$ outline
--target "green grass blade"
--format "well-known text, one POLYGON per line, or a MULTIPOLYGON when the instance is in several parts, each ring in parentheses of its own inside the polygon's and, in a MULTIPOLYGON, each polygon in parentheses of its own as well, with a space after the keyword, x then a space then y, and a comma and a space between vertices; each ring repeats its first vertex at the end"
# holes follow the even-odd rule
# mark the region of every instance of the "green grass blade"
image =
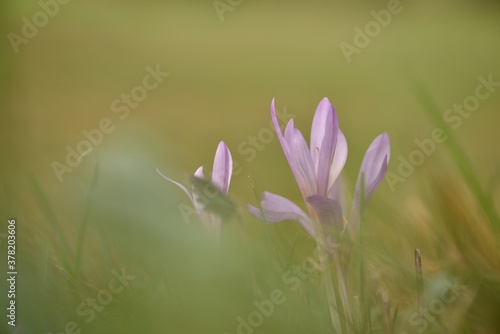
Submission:
POLYGON ((96 160, 94 174, 91 184, 89 188, 89 193, 88 193, 83 216, 80 225, 78 237, 76 254, 75 265, 75 271, 77 275, 79 274, 81 267, 83 248, 85 237, 86 230, 88 223, 88 218, 90 210, 92 200, 92 196, 98 180, 99 174, 99 163, 97 158, 96 160))
POLYGON ((468 185, 475 195, 478 201, 488 218, 492 226, 496 231, 500 231, 500 220, 493 202, 483 189, 473 170, 473 167, 470 161, 441 115, 440 110, 435 103, 427 89, 422 83, 414 78, 415 85, 414 88, 417 99, 433 124, 437 127, 443 130, 447 138, 446 145, 457 166, 468 185))
POLYGON ((41 188, 34 174, 30 173, 29 176, 32 185, 36 196, 44 212, 52 226, 59 240, 63 247, 63 251, 58 252, 61 254, 63 263, 66 268, 71 268, 69 259, 73 259, 73 253, 61 227, 56 215, 52 209, 47 198, 47 197, 41 188))

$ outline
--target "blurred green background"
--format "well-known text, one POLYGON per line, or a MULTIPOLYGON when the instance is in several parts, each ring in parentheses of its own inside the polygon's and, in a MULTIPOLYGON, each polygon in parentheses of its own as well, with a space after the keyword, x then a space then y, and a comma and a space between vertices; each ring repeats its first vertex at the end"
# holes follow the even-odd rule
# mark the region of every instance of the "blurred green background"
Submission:
MULTIPOLYGON (((22 34, 23 17, 30 19, 42 9, 37 1, 1 2, 0 117, 2 191, 0 195, 2 233, 6 233, 7 219, 13 217, 18 223, 18 333, 60 333, 68 321, 76 320, 84 333, 225 333, 236 333, 236 318, 251 313, 253 299, 267 298, 272 290, 280 287, 285 258, 300 261, 295 245, 307 257, 314 245, 295 223, 287 223, 265 228, 245 211, 244 203, 257 203, 248 175, 252 177, 259 194, 266 189, 301 203, 300 194, 277 140, 264 145, 251 160, 244 150, 250 136, 257 136, 270 123, 269 104, 275 97, 277 108, 291 114, 307 139, 314 111, 322 97, 328 97, 334 106, 350 147, 345 173, 347 182, 353 187, 365 149, 374 137, 387 130, 391 138, 392 160, 388 170, 397 174, 399 156, 406 158, 417 148, 413 140, 429 138, 435 126, 427 119, 414 93, 413 80, 417 78, 425 83, 442 112, 474 93, 479 77, 491 75, 500 82, 500 3, 493 1, 401 1, 401 10, 348 64, 339 44, 343 42, 354 44, 355 30, 374 20, 369 11, 387 9, 387 1, 344 2, 336 1, 248 1, 232 6, 220 16, 212 1, 70 1, 59 9, 27 44, 20 44, 16 54, 7 34, 22 34), (221 247, 204 237, 197 224, 184 224, 178 205, 190 203, 180 190, 157 176, 155 169, 184 184, 200 164, 210 171, 218 141, 224 140, 242 169, 232 180, 230 194, 239 204, 244 221, 231 221, 221 247), (107 286, 112 271, 125 267, 137 280, 88 325, 74 311, 81 301, 107 286), (68 145, 74 149, 85 137, 81 131, 96 129, 103 118, 110 118, 115 128, 60 181, 52 169, 54 161, 65 163, 68 145), (121 120, 110 104, 142 83, 148 66, 170 73, 127 117, 121 120), (80 244, 81 263, 75 262, 80 244)), ((377 193, 369 217, 373 231, 382 234, 373 240, 408 266, 402 277, 412 283, 412 248, 427 237, 414 235, 405 223, 425 211, 414 209, 431 197, 423 189, 432 176, 439 180, 459 174, 442 144, 394 193, 384 182, 377 193)), ((453 133, 473 163, 479 182, 494 189, 500 158, 498 154, 500 91, 495 92, 453 133)), ((295 294, 256 333, 324 332, 328 316, 320 300, 295 294)), ((312 277, 311 295, 320 298, 312 277)), ((438 241, 430 247, 428 255, 440 247, 438 241)), ((6 247, 2 242, 2 267, 6 247)), ((13 329, 2 324, 3 333, 13 329)), ((1 287, 3 304, 7 292, 1 287)))

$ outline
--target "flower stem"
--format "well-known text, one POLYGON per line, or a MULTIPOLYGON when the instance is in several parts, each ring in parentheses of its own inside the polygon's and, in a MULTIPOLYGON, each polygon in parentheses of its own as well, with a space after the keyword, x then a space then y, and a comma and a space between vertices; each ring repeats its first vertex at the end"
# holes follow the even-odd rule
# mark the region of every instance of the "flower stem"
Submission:
POLYGON ((334 288, 332 281, 332 277, 329 262, 329 258, 326 250, 322 244, 318 240, 317 245, 318 254, 320 261, 320 265, 324 270, 323 274, 323 278, 325 282, 326 293, 328 304, 331 321, 336 333, 347 333, 346 327, 344 323, 339 316, 339 312, 344 311, 338 305, 334 288))

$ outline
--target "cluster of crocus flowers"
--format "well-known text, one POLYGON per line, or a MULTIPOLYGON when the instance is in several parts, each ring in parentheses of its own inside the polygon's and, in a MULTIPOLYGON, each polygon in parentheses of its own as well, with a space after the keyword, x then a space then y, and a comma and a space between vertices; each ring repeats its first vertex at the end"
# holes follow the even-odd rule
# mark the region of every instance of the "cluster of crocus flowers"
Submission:
MULTIPOLYGON (((272 223, 290 220, 298 222, 306 232, 316 239, 332 228, 338 232, 347 229, 351 234, 355 232, 359 223, 360 211, 364 210, 386 173, 390 155, 390 146, 388 134, 383 133, 374 139, 367 151, 362 162, 349 215, 346 210, 344 188, 341 173, 347 160, 348 150, 346 138, 340 129, 337 115, 328 98, 323 98, 316 109, 312 124, 310 145, 308 146, 301 132, 294 125, 294 120, 290 119, 283 133, 279 124, 273 99, 271 106, 271 114, 272 122, 285 155, 303 197, 308 213, 304 212, 299 206, 282 196, 265 191, 259 208, 248 205, 249 211, 255 216, 268 223, 272 223)), ((203 192, 195 187, 194 181, 191 192, 181 184, 165 176, 158 170, 160 175, 183 190, 189 198, 202 224, 208 229, 220 234, 221 223, 224 218, 224 207, 214 208, 218 202, 224 204, 224 199, 227 195, 231 179, 233 164, 231 154, 225 143, 220 141, 215 155, 211 181, 205 178, 202 165, 194 174, 195 180, 207 180, 206 186, 216 187, 215 192, 203 192)))
POLYGON ((253 215, 267 223, 273 223, 289 220, 297 221, 316 241, 319 254, 328 254, 332 257, 335 267, 341 305, 338 304, 332 281, 332 275, 325 257, 320 255, 321 264, 324 270, 326 291, 332 323, 337 332, 350 332, 349 328, 353 322, 345 277, 345 269, 337 250, 339 237, 346 229, 352 237, 359 224, 359 217, 386 174, 390 153, 390 145, 388 135, 384 133, 378 136, 370 145, 364 157, 354 193, 354 197, 349 218, 346 213, 344 187, 340 174, 347 160, 348 149, 346 139, 339 127, 337 115, 333 107, 327 98, 323 98, 316 110, 312 124, 310 145, 308 146, 301 132, 294 125, 294 119, 289 120, 283 134, 278 123, 273 99, 271 106, 271 115, 274 127, 285 155, 305 202, 308 213, 304 212, 298 205, 279 195, 265 192, 259 208, 248 205, 248 209, 253 215))
POLYGON ((273 99, 271 106, 271 117, 279 140, 307 207, 308 213, 304 212, 300 207, 291 201, 279 195, 265 192, 259 208, 248 205, 249 211, 255 216, 268 223, 272 223, 290 220, 298 222, 306 232, 316 239, 321 232, 315 223, 319 221, 319 228, 333 227, 337 230, 354 232, 359 224, 359 216, 360 210, 364 210, 374 192, 385 176, 390 155, 390 145, 388 135, 384 133, 378 136, 370 145, 364 157, 356 186, 350 216, 346 212, 342 179, 340 175, 347 159, 348 149, 346 139, 339 127, 337 115, 328 98, 323 98, 317 107, 312 124, 310 143, 309 147, 300 131, 294 127, 293 118, 289 121, 283 133, 278 123, 273 99))
POLYGON ((201 222, 206 229, 215 233, 217 237, 220 237, 221 231, 222 221, 224 217, 224 204, 230 201, 224 197, 227 196, 232 175, 233 163, 231 154, 226 144, 222 140, 217 147, 214 159, 211 180, 206 179, 203 170, 203 165, 196 170, 192 179, 193 183, 190 191, 180 183, 173 180, 164 175, 157 169, 157 171, 162 177, 176 185, 184 191, 190 200, 201 222))
MULTIPOLYGON (((248 205, 248 209, 253 215, 267 223, 273 223, 289 220, 296 221, 310 235, 316 240, 319 252, 330 255, 335 265, 341 305, 338 304, 327 257, 320 256, 325 277, 326 290, 332 322, 337 332, 349 332, 353 319, 348 297, 346 280, 344 279, 345 269, 342 264, 335 241, 346 229, 352 237, 358 229, 360 217, 386 173, 390 155, 389 136, 385 133, 380 134, 370 145, 363 159, 354 192, 354 196, 349 215, 346 209, 344 187, 341 174, 347 159, 348 151, 346 138, 340 129, 336 112, 328 99, 324 97, 317 107, 312 125, 310 142, 309 146, 299 129, 295 128, 293 118, 289 121, 283 133, 280 127, 273 100, 271 104, 271 114, 272 122, 286 158, 300 190, 307 209, 307 213, 296 204, 282 196, 265 191, 259 208, 248 205), (330 242, 332 237, 334 241, 333 246, 330 242)), ((162 176, 182 189, 190 199, 200 220, 205 227, 220 237, 223 220, 227 219, 234 206, 227 196, 232 174, 233 164, 231 154, 224 142, 220 142, 215 155, 211 180, 205 178, 202 166, 197 169, 192 179, 192 191, 157 171, 162 176)))

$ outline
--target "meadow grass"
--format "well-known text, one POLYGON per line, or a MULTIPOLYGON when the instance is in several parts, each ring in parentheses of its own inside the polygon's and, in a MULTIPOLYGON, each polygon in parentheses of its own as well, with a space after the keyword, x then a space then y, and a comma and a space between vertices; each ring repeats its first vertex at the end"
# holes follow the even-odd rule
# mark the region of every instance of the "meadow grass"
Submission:
MULTIPOLYGON (((497 6, 494 2, 461 7, 442 3, 413 2, 351 64, 347 64, 337 45, 353 38, 353 26, 365 24, 374 3, 344 6, 332 3, 304 8, 299 2, 245 3, 220 22, 210 3, 173 4, 150 1, 144 4, 106 2, 72 2, 15 56, 5 38, 0 51, 1 148, 3 155, 0 206, 1 219, 15 218, 18 223, 18 323, 15 333, 78 333, 239 333, 335 333, 332 319, 338 317, 342 333, 495 333, 499 331, 500 287, 498 112, 500 97, 498 91, 456 132, 443 123, 442 112, 474 90, 476 76, 491 74, 500 79, 497 6), (371 137, 385 130, 390 133, 393 156, 388 171, 396 172, 399 157, 415 149, 414 138, 425 138, 433 127, 443 128, 448 139, 419 169, 393 192, 383 184, 363 216, 359 234, 350 247, 345 278, 346 298, 342 299, 335 269, 327 279, 318 258, 317 244, 295 223, 264 224, 247 213, 245 205, 259 203, 262 191, 272 191, 300 202, 300 194, 276 138, 250 158, 237 147, 269 125, 269 103, 275 95, 279 110, 286 108, 306 136, 317 100, 328 95, 337 110, 350 150, 345 172, 346 183, 353 186, 361 158, 371 137), (156 167, 184 184, 201 163, 210 168, 217 142, 225 139, 243 171, 233 179, 230 192, 242 218, 225 221, 220 243, 204 231, 194 215, 186 223, 178 205, 191 205, 182 192, 156 175, 156 167), (64 161, 66 145, 75 146, 82 138, 81 130, 94 128, 105 116, 114 119, 117 128, 60 183, 51 168, 53 160, 64 161), (145 67, 158 64, 173 74, 121 123, 110 110, 109 103, 141 82, 145 67), (242 326, 256 311, 264 315, 259 326, 242 326), (256 305, 266 305, 281 292, 266 316, 256 305), (123 273, 129 276, 123 283, 116 278, 123 273), (417 248, 421 264, 414 264, 417 248)), ((21 17, 38 9, 37 1, 21 1, 14 4, 0 3, 0 28, 2 36, 19 29, 21 17)), ((0 284, 1 308, 6 308, 6 286, 0 284)), ((6 272, 3 238, 0 271, 6 272)), ((11 333, 13 329, 2 322, 0 332, 11 333)))

